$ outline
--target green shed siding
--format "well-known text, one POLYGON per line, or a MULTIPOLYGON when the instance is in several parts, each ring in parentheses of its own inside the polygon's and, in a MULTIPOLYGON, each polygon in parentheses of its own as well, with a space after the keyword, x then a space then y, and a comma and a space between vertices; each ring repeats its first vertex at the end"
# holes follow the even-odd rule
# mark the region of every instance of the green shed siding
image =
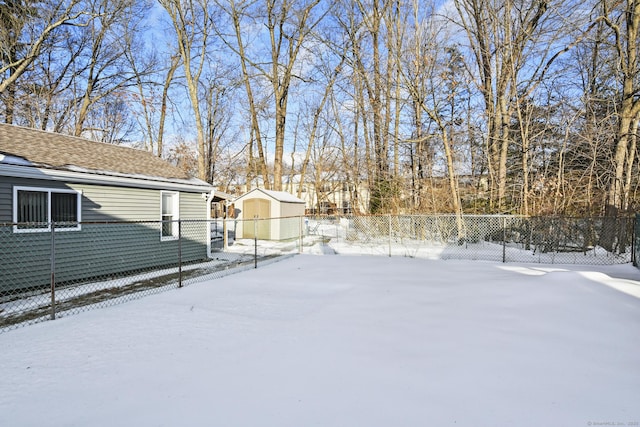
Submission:
MULTIPOLYGON (((128 221, 139 221, 160 220, 160 212, 161 190, 156 190, 82 185, 70 183, 69 187, 83 192, 83 221, 123 220, 128 221)), ((202 198, 200 193, 194 193, 180 192, 180 219, 196 219, 201 220, 207 218, 206 200, 202 198)))
MULTIPOLYGON (((83 224, 81 232, 59 231, 55 233, 55 271, 56 283, 85 281, 91 279, 107 278, 110 274, 127 273, 177 265, 178 261, 178 240, 160 241, 160 223, 145 223, 83 224)), ((5 291, 13 291, 17 289, 46 287, 50 282, 51 232, 27 233, 14 233, 7 227, 0 227, 0 290, 5 291)), ((192 224, 184 223, 181 244, 182 262, 205 260, 207 256, 206 223, 201 221, 192 224)))
POLYGON ((189 193, 180 193, 180 218, 185 220, 194 219, 203 219, 208 218, 209 213, 207 205, 207 200, 202 198, 201 194, 189 193))
POLYGON ((0 223, 5 222, 9 222, 12 217, 12 186, 6 177, 0 177, 0 223))
POLYGON ((12 226, 1 226, 0 231, 0 295, 14 290, 46 285, 50 279, 50 262, 51 242, 50 233, 26 233, 14 234, 12 226))
MULTIPOLYGON (((56 231, 55 236, 55 270, 56 284, 106 279, 112 274, 140 271, 177 265, 178 259, 178 240, 160 240, 160 209, 161 191, 157 190, 82 184, 66 184, 54 181, 21 179, 2 177, 0 184, 0 222, 10 223, 13 219, 12 214, 13 186, 24 186, 73 189, 82 193, 81 231, 56 231), (140 221, 135 223, 117 223, 117 221, 140 221)), ((45 287, 50 283, 51 249, 51 232, 14 233, 11 225, 0 226, 0 293, 28 288, 45 287)), ((199 193, 180 192, 180 218, 183 222, 181 248, 183 262, 202 260, 207 258, 208 231, 206 202, 199 193)))
POLYGON ((123 221, 140 221, 159 220, 160 216, 160 191, 143 189, 110 187, 108 186, 94 186, 71 184, 70 186, 75 189, 83 191, 83 221, 90 221, 118 220, 123 221))

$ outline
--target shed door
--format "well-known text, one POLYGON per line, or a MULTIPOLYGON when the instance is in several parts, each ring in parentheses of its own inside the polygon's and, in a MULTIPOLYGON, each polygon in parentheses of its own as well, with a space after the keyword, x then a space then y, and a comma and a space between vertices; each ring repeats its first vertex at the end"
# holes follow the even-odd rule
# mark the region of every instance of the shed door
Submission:
MULTIPOLYGON (((243 201, 243 215, 245 220, 249 220, 256 217, 261 219, 270 218, 270 201, 265 199, 259 199, 248 199, 243 201)), ((270 221, 264 220, 259 220, 257 223, 257 239, 270 240, 270 221)), ((243 234, 245 238, 254 238, 254 226, 250 221, 244 221, 243 234)))

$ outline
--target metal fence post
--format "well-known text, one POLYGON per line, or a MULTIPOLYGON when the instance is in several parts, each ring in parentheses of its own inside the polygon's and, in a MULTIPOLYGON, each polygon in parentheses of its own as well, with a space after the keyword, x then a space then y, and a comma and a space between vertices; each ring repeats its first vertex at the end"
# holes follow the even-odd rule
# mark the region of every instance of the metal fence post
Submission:
POLYGON ((299 219, 299 253, 302 253, 303 251, 303 216, 300 216, 299 219))
POLYGON ((227 251, 228 249, 228 226, 227 221, 228 213, 228 206, 227 206, 224 213, 223 220, 223 251, 227 251))
POLYGON ((51 261, 50 271, 51 303, 51 320, 55 320, 56 315, 55 298, 55 223, 51 221, 50 229, 51 227, 51 250, 50 248, 51 255, 50 257, 51 261))
POLYGON ((258 231, 257 222, 257 216, 254 216, 254 268, 257 269, 257 229, 258 231))
POLYGON ((178 220, 178 287, 181 288, 182 286, 182 233, 181 220, 178 220))
POLYGON ((632 248, 631 256, 632 264, 637 267, 640 267, 638 260, 638 251, 640 248, 640 214, 636 214, 634 221, 632 235, 632 248))
POLYGON ((502 262, 505 263, 506 263, 506 234, 507 236, 506 229, 507 225, 506 224, 506 217, 503 217, 503 245, 502 262))
POLYGON ((388 256, 391 257, 392 255, 392 235, 391 218, 391 214, 388 214, 387 219, 388 217, 388 244, 389 252, 388 256))

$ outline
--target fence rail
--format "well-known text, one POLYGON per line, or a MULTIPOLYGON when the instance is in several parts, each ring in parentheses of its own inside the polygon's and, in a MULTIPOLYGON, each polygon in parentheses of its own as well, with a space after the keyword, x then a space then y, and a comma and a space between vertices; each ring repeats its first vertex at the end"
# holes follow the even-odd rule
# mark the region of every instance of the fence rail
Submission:
POLYGON ((640 248, 639 218, 531 218, 508 216, 387 216, 301 217, 252 219, 110 222, 53 223, 37 224, 0 223, 0 332, 20 326, 126 301, 203 280, 216 278, 276 260, 285 255, 303 252, 329 254, 366 254, 443 259, 491 260, 501 262, 599 264, 635 263, 634 255, 640 248))

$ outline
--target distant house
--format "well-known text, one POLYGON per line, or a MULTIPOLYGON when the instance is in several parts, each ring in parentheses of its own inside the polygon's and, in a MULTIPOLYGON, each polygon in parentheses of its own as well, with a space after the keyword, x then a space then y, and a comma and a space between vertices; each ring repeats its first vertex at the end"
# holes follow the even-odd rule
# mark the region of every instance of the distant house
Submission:
MULTIPOLYGON (((60 248, 56 265, 56 276, 62 280, 79 280, 88 275, 96 276, 125 271, 136 271, 174 263, 179 229, 174 220, 205 220, 210 218, 213 189, 208 183, 188 176, 185 172, 148 152, 69 136, 4 124, 0 124, 0 272, 0 291, 38 285, 24 282, 28 274, 32 282, 35 273, 41 270, 43 282, 47 284, 50 266, 49 245, 52 224, 59 233, 60 248), (104 222, 138 222, 106 227, 104 222), (30 254, 17 261, 16 253, 30 254)), ((206 220, 183 226, 183 234, 190 236, 182 245, 183 258, 187 260, 205 259, 210 253, 209 227, 206 220)))
POLYGON ((306 205, 306 213, 309 215, 350 215, 354 213, 367 212, 369 200, 369 193, 368 188, 365 182, 355 183, 341 179, 337 179, 330 174, 326 174, 319 182, 313 182, 306 180, 302 184, 300 175, 295 175, 287 182, 287 186, 292 192, 300 194, 306 205))
POLYGON ((241 221, 236 229, 236 238, 253 238, 257 235, 258 239, 269 240, 286 240, 300 237, 300 224, 301 218, 305 213, 305 202, 289 193, 281 191, 275 191, 256 188, 237 198, 234 203, 236 212, 241 221), (254 224, 250 221, 245 220, 261 219, 254 224))

